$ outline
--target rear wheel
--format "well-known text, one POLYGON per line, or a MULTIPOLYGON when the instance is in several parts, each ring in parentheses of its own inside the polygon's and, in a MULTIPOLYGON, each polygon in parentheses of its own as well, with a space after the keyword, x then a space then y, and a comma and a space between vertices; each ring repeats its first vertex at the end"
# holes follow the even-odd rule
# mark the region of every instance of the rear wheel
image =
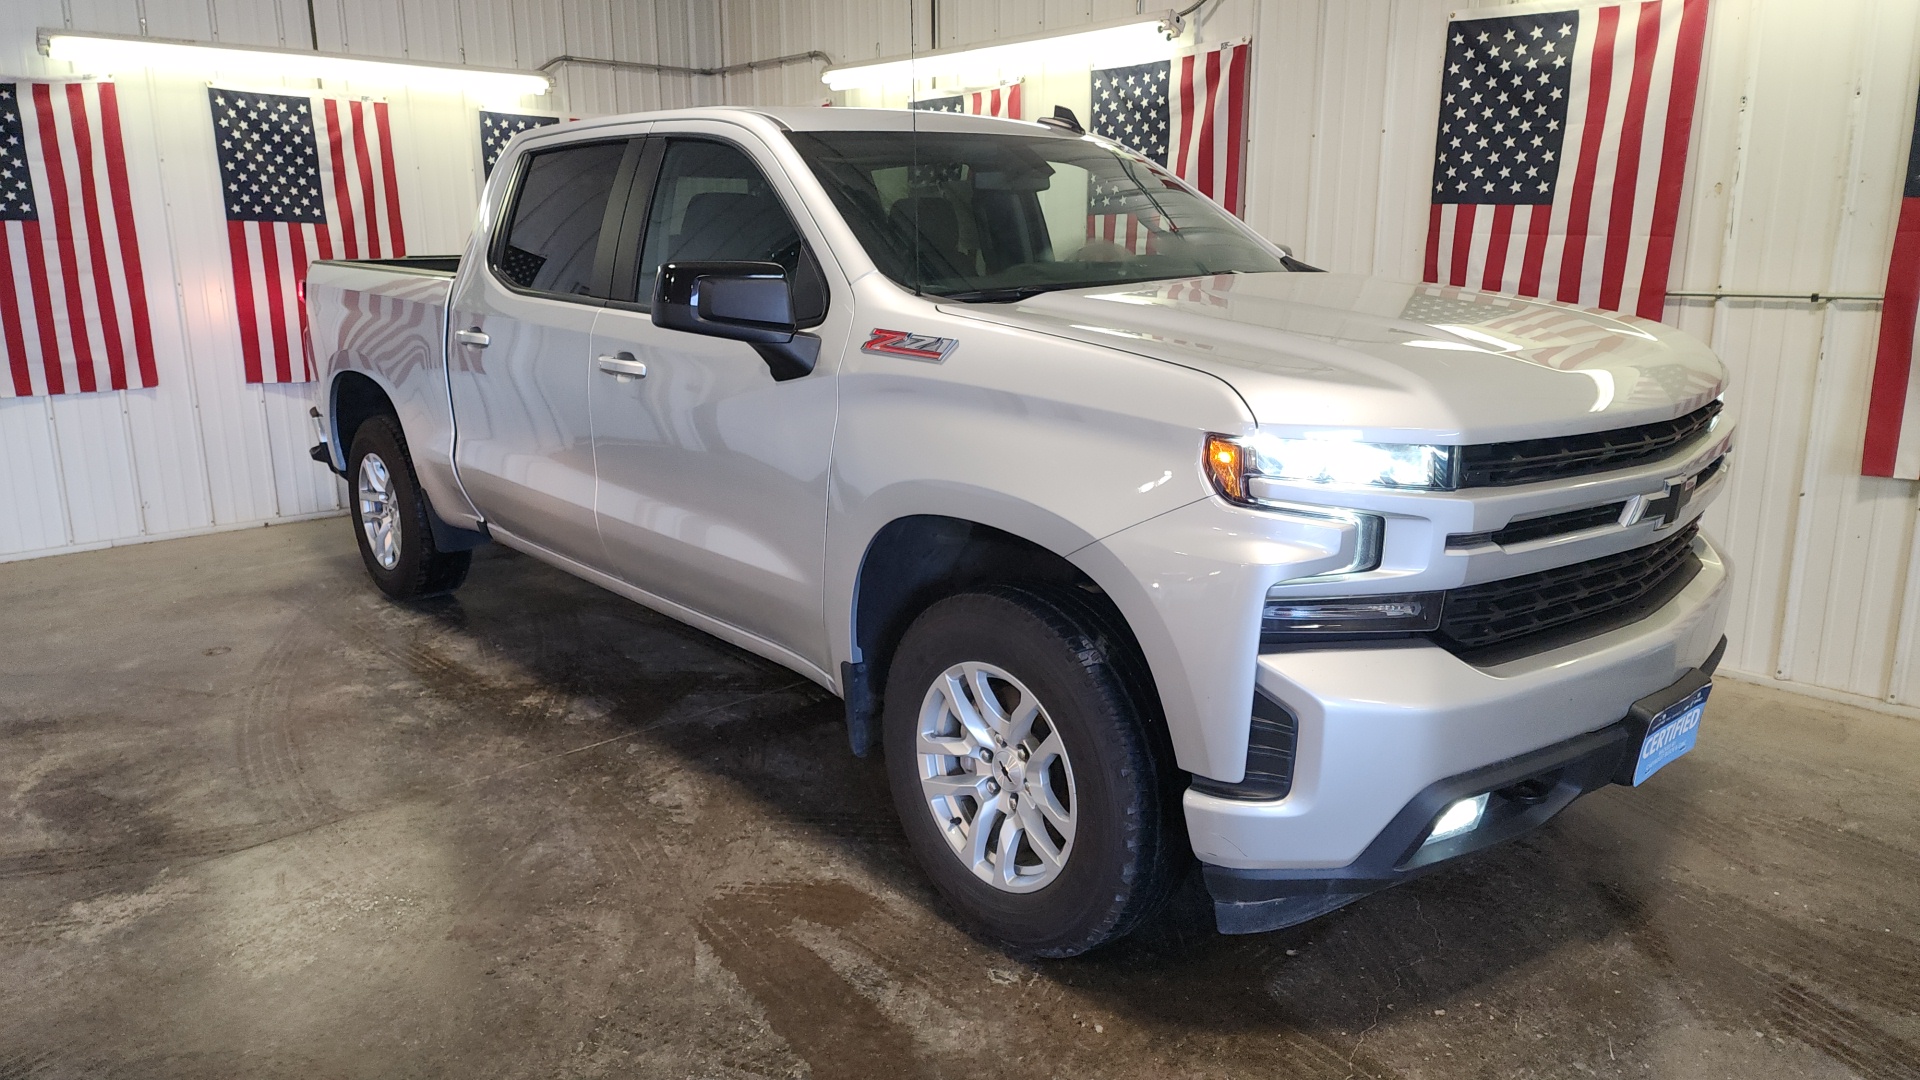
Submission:
POLYGON ((464 581, 471 562, 471 551, 440 552, 434 544, 427 507, 397 422, 391 416, 375 416, 364 421, 355 433, 348 461, 352 511, 363 562, 377 585, 392 598, 407 599, 452 591, 464 581))
POLYGON ((949 598, 933 605, 910 625, 891 663, 883 716, 884 749, 894 799, 915 854, 936 886, 973 930, 1019 953, 1068 957, 1128 933, 1164 900, 1176 871, 1161 764, 1148 736, 1136 657, 1109 633, 1094 606, 1072 590, 998 588, 949 598))

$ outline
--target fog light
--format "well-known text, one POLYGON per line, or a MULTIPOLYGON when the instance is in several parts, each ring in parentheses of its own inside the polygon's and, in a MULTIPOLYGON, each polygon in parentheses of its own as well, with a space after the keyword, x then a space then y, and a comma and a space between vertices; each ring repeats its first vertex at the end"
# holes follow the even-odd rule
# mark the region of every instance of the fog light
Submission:
POLYGON ((1296 598, 1270 592, 1263 607, 1262 632, 1265 643, 1279 643, 1291 638, 1325 635, 1412 633, 1431 632, 1440 626, 1444 594, 1434 593, 1322 598, 1296 598))
POLYGON ((1436 820, 1425 844, 1430 844, 1457 836, 1470 831, 1479 825, 1489 800, 1489 794, 1484 793, 1477 796, 1452 803, 1436 820))

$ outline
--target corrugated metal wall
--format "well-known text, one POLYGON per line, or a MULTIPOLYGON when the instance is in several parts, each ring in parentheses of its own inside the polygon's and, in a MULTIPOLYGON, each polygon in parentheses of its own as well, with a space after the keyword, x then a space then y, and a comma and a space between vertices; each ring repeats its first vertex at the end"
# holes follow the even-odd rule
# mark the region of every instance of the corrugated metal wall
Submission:
MULTIPOLYGON (((1736 374, 1729 401, 1743 428, 1733 489, 1709 523, 1736 561, 1740 578, 1727 665, 1744 673, 1920 707, 1920 574, 1912 573, 1919 502, 1913 483, 1859 478, 1857 464, 1878 307, 1867 303, 1674 300, 1668 319, 1712 342, 1736 374)), ((224 318, 225 255, 202 242, 219 209, 198 185, 211 149, 163 124, 202 107, 196 86, 149 80, 127 88, 154 117, 155 159, 143 160, 142 248, 172 255, 180 296, 155 332, 172 336, 159 390, 0 405, 0 555, 322 510, 338 498, 305 464, 302 391, 242 387, 224 318)), ((1881 290, 1920 65, 1920 9, 1906 0, 1714 0, 1685 211, 1681 291, 1877 293, 1881 290)), ((1319 266, 1411 278, 1419 274, 1439 61, 1448 11, 1487 0, 1218 0, 1203 9, 1202 41, 1248 36, 1256 43, 1248 220, 1319 266)), ((1166 8, 1131 0, 315 0, 321 48, 527 68, 562 53, 708 67, 820 49, 844 62, 1073 28, 1166 8)), ((0 45, 16 74, 46 71, 31 45, 36 24, 139 33, 142 10, 152 35, 306 45, 306 6, 299 0, 17 0, 0 13, 0 45)), ((556 104, 579 115, 698 103, 819 104, 829 97, 810 62, 713 79, 641 74, 563 67, 556 104)), ((430 187, 434 154, 469 161, 466 102, 409 98, 414 180, 407 194, 410 249, 451 250, 464 234, 472 200, 430 187)))
MULTIPOLYGON (((0 401, 0 560, 331 512, 344 505, 340 486, 305 456, 311 437, 306 386, 248 386, 243 382, 204 80, 131 72, 118 76, 140 246, 150 285, 160 383, 155 389, 0 401)), ((316 33, 321 50, 530 69, 561 53, 697 67, 717 58, 716 11, 698 0, 647 5, 583 0, 315 0, 311 28, 304 0, 9 0, 0 7, 0 74, 21 77, 66 75, 68 69, 37 54, 35 31, 41 26, 304 49, 316 33)), ((390 100, 409 252, 457 252, 465 242, 480 181, 474 102, 456 95, 368 90, 390 100)), ((555 96, 526 104, 587 115, 689 105, 718 93, 718 80, 562 66, 555 96)))

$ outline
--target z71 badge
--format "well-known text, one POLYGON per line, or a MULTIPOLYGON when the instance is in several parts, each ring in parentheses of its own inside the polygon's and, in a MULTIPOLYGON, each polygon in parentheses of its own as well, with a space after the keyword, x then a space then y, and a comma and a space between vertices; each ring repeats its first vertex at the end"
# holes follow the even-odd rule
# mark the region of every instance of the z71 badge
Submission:
POLYGON ((913 334, 909 332, 876 328, 871 331, 871 336, 862 346, 862 351, 873 354, 893 356, 936 363, 943 361, 957 347, 957 340, 945 338, 913 334))

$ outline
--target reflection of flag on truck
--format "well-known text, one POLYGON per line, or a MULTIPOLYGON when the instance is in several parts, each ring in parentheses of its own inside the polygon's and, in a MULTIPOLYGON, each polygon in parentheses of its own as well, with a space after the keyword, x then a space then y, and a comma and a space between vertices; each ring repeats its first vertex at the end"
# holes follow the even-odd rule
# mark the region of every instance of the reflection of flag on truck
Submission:
POLYGON ((1916 341, 1916 315, 1920 313, 1920 109, 1916 113, 1882 309, 1877 353, 1870 394, 1862 466, 1862 475, 1920 479, 1920 425, 1913 418, 1920 394, 1914 380, 1913 352, 1916 341))
POLYGON ((1448 24, 1423 280, 1545 298, 1662 318, 1703 47, 1708 0, 1648 0, 1515 15, 1460 14, 1448 24))
POLYGON ((397 257, 406 254, 387 105, 380 102, 209 89, 232 262, 236 312, 247 382, 302 382, 312 379, 301 344, 304 315, 298 296, 311 260, 397 257))
POLYGON ((911 103, 911 108, 926 111, 938 111, 1012 119, 1023 119, 1022 102, 1022 80, 985 89, 918 100, 911 103))
MULTIPOLYGON (((1133 254, 1150 254, 1156 252, 1155 231, 1163 227, 1161 216, 1150 199, 1130 180, 1104 181, 1095 176, 1089 186, 1087 217, 1087 238, 1089 242, 1104 241, 1116 244, 1133 254)), ((1144 180, 1148 174, 1142 168, 1141 175, 1144 180)))
POLYGON ((0 361, 0 398, 77 393, 156 386, 158 380, 142 266, 136 236, 115 88, 111 82, 0 82, 0 361))
POLYGON ((1129 147, 1157 162, 1237 216, 1242 208, 1250 45, 1242 41, 1160 62, 1092 70, 1090 132, 1129 147))

